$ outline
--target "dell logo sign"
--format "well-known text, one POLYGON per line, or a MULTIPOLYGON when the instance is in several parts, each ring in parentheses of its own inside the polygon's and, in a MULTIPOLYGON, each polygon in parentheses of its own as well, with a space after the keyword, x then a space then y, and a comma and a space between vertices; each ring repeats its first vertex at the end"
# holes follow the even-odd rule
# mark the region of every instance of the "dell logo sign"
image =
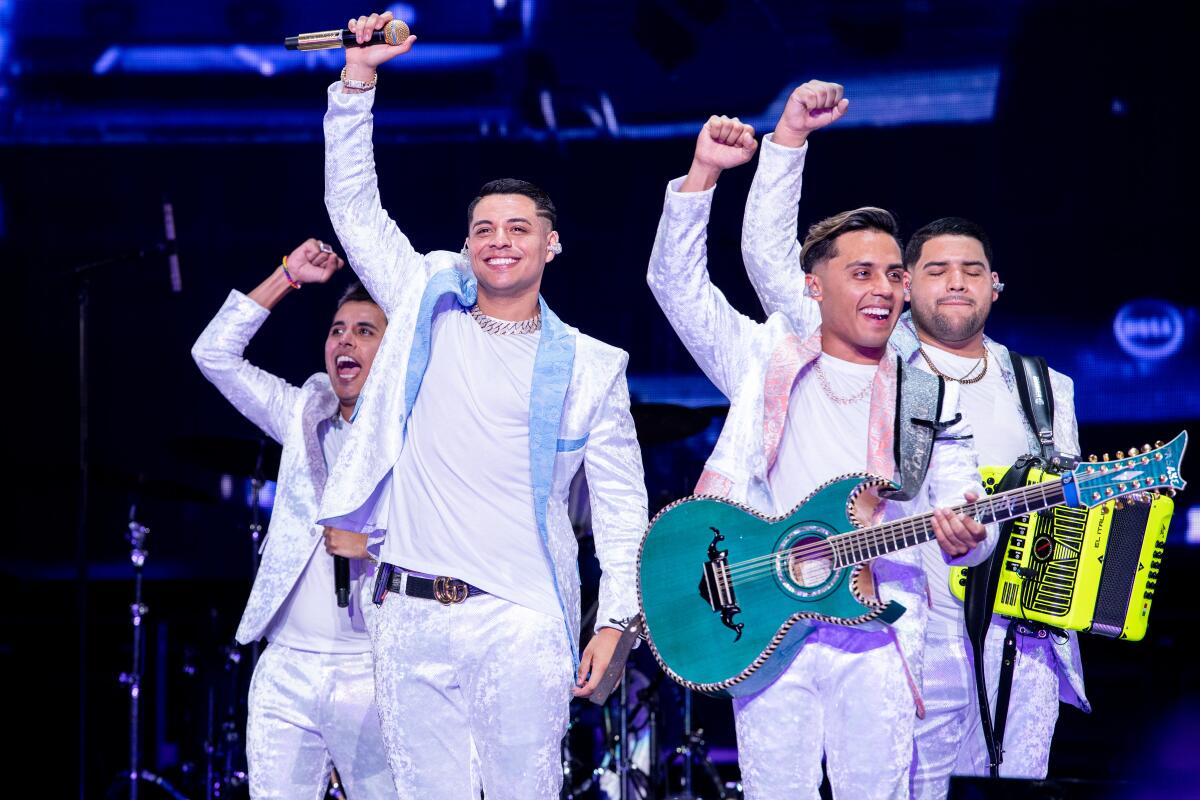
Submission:
POLYGON ((1114 318, 1113 331, 1118 342, 1126 354, 1136 359, 1160 359, 1172 356, 1181 348, 1185 332, 1183 316, 1175 306, 1160 300, 1143 299, 1130 302, 1121 307, 1114 318))

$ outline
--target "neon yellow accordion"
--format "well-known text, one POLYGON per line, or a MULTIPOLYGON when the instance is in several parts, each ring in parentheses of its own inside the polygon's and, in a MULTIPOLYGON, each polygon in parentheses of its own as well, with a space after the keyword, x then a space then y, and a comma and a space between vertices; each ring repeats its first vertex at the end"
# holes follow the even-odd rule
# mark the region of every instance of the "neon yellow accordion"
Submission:
MULTIPOLYGON (((1063 629, 1075 630, 1132 641, 1141 640, 1145 634, 1174 503, 1168 496, 1148 495, 1149 502, 1130 503, 1119 508, 1113 500, 1090 509, 1061 506, 1015 520, 1007 542, 999 541, 994 558, 1004 559, 995 598, 994 613, 1010 618, 1025 619, 1063 629)), ((982 467, 981 472, 986 493, 992 494, 1010 467, 982 467)), ((963 568, 951 569, 950 590, 960 600, 964 598, 966 579, 963 568)), ((1035 468, 1030 470, 1025 485, 1058 479, 1056 473, 1035 468)))

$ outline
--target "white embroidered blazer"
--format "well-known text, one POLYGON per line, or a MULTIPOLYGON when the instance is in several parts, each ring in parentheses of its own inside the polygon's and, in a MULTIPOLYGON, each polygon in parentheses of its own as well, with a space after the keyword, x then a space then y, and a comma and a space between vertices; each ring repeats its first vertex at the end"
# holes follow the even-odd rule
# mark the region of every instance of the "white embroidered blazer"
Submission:
POLYGON ((243 357, 244 349, 270 313, 241 292, 233 291, 192 348, 192 356, 207 379, 248 419, 283 447, 273 508, 260 564, 235 638, 244 645, 260 639, 299 578, 322 536, 322 527, 315 522, 327 474, 324 455, 317 433, 318 424, 336 411, 338 403, 326 374, 314 374, 299 388, 249 363, 243 357))

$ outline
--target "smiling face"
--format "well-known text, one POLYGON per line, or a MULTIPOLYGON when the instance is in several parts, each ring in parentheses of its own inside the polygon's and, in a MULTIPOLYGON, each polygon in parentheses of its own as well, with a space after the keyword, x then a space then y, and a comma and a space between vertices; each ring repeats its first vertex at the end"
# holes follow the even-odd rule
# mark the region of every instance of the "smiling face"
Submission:
POLYGON ((342 304, 336 312, 325 343, 325 366, 344 419, 349 419, 377 352, 387 323, 386 318, 379 306, 372 302, 360 301, 349 301, 342 304))
POLYGON ((913 319, 920 333, 937 344, 953 349, 960 349, 978 343, 981 348, 982 332, 993 302, 999 297, 992 284, 999 278, 991 271, 983 246, 979 240, 965 235, 942 235, 930 239, 923 245, 919 256, 911 271, 911 298, 913 319))
POLYGON ((559 239, 557 232, 552 230, 550 220, 537 214, 537 208, 532 198, 519 194, 491 194, 480 199, 473 209, 467 241, 471 265, 479 285, 480 294, 490 298, 519 298, 538 293, 545 264, 555 256, 548 248, 559 239))
POLYGON ((903 307, 903 268, 900 247, 892 235, 879 230, 867 229, 843 233, 835 239, 833 255, 816 265, 806 281, 820 306, 823 351, 831 355, 857 363, 878 363, 903 307))

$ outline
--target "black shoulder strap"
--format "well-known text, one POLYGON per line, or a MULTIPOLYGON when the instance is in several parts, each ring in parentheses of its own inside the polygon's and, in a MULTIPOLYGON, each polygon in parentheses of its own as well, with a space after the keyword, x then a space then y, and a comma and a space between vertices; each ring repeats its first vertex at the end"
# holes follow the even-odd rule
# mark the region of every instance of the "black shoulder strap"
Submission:
POLYGON ((1054 400, 1051 387, 1048 367, 1044 358, 1037 356, 1023 356, 1011 351, 1009 353, 1019 395, 1024 412, 1037 437, 1041 450, 1041 455, 1049 461, 1055 454, 1053 423, 1054 415, 1054 400))
MULTIPOLYGON (((991 712, 985 678, 983 658, 987 633, 991 622, 999 580, 1004 566, 1008 540, 1015 521, 1009 521, 1001 525, 995 548, 990 556, 980 564, 965 570, 964 614, 968 639, 972 651, 977 698, 984 737, 993 778, 998 776, 998 769, 1003 757, 1004 718, 1007 711, 1007 700, 1012 677, 1011 663, 1013 655, 1008 652, 1008 639, 1016 635, 1011 627, 1006 636, 1006 649, 1002 660, 995 723, 991 712)), ((1042 463, 1037 457, 1021 456, 991 491, 997 493, 1024 486, 1031 468, 1042 463)))

